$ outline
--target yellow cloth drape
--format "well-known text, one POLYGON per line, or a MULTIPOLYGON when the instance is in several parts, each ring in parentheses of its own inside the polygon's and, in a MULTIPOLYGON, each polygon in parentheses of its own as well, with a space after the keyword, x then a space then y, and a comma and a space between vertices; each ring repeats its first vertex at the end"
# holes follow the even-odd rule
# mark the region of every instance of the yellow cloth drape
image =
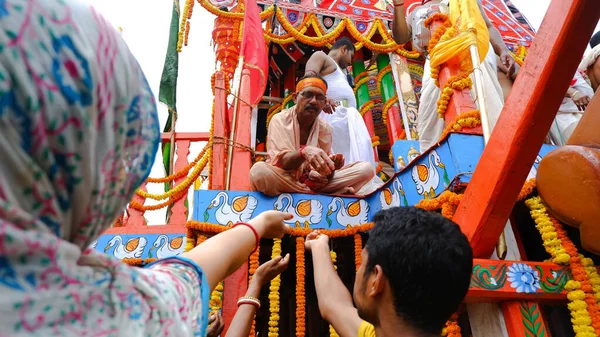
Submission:
POLYGON ((450 0, 450 19, 457 34, 449 39, 439 42, 430 52, 431 67, 437 67, 456 56, 459 58, 462 70, 466 70, 472 68, 471 57, 468 49, 470 45, 477 43, 480 60, 485 59, 489 48, 489 33, 482 15, 478 7, 476 0, 450 0))

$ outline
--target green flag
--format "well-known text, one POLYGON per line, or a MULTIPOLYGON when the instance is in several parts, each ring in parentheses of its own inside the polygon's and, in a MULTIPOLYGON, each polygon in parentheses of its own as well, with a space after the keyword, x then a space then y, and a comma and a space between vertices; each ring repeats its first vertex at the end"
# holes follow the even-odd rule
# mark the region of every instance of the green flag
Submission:
MULTIPOLYGON (((179 0, 174 0, 171 19, 168 45, 160 83, 159 96, 159 101, 165 104, 168 108, 168 118, 163 132, 170 132, 176 117, 176 98, 178 70, 178 54, 177 47, 179 28, 179 0)), ((161 147, 163 158, 163 163, 165 170, 167 176, 173 173, 170 168, 170 158, 171 148, 170 139, 162 142, 161 147)), ((170 183, 165 183, 165 192, 170 189, 170 183)), ((170 206, 167 212, 167 224, 170 214, 170 206)))

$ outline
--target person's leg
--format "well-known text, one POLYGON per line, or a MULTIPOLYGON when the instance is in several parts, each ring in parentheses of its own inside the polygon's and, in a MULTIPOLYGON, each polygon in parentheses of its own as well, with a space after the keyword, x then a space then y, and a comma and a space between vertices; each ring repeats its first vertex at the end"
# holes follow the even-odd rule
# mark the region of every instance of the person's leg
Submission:
POLYGON ((334 176, 329 183, 322 189, 318 192, 337 194, 354 194, 358 191, 373 178, 375 172, 372 166, 369 162, 356 162, 341 169, 335 172, 334 176))
POLYGON ((267 195, 272 196, 282 193, 309 193, 312 191, 307 187, 295 179, 291 174, 284 170, 264 162, 259 162, 253 165, 249 173, 251 187, 253 191, 261 192, 267 195))

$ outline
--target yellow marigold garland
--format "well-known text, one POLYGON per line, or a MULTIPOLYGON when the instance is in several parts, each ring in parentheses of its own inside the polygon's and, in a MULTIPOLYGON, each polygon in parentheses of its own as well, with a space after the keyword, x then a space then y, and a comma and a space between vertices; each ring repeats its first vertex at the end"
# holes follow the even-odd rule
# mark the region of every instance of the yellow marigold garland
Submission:
POLYGON ((306 315, 305 280, 305 242, 304 237, 297 237, 296 240, 296 337, 305 337, 306 327, 305 323, 306 315))
POLYGON ((469 129, 477 127, 481 124, 480 114, 478 110, 473 110, 457 115, 451 123, 447 124, 440 138, 440 142, 451 132, 459 132, 465 129, 469 129))
POLYGON ((447 218, 452 219, 457 207, 460 202, 462 198, 462 194, 457 194, 453 192, 448 191, 444 191, 437 197, 433 199, 425 199, 418 202, 415 207, 423 209, 429 211, 440 211, 443 216, 447 218))
MULTIPOLYGON (((573 327, 577 337, 584 337, 598 336, 600 332, 600 308, 598 304, 596 294, 591 283, 590 274, 586 271, 585 266, 591 263, 578 253, 577 249, 560 223, 553 217, 549 215, 539 196, 535 196, 525 201, 526 206, 530 209, 530 213, 535 222, 544 242, 544 246, 547 252, 552 256, 553 262, 569 265, 571 269, 573 280, 568 281, 565 287, 569 301, 568 307, 571 312, 573 327)), ((594 282, 599 281, 595 279, 594 282)))
MULTIPOLYGON (((268 337, 279 337, 279 323, 280 315, 279 317, 280 307, 280 293, 279 293, 281 282, 281 278, 278 274, 270 283, 270 291, 269 298, 270 306, 269 311, 270 309, 269 328, 268 337)), ((271 258, 274 258, 281 255, 281 239, 274 239, 272 251, 271 258)))
MULTIPOLYGON (((431 52, 438 43, 442 41, 442 37, 450 37, 450 34, 446 35, 447 30, 452 27, 452 23, 447 15, 439 13, 437 13, 426 19, 424 23, 427 28, 435 21, 442 21, 442 23, 433 33, 429 42, 428 49, 431 52)), ((431 67, 431 78, 435 80, 437 85, 439 86, 438 80, 440 67, 431 67)))
POLYGON ((218 284, 215 288, 211 294, 211 297, 209 302, 209 306, 211 310, 211 314, 217 313, 221 310, 223 297, 224 285, 223 281, 222 281, 218 283, 218 284))
MULTIPOLYGON (((249 285, 254 275, 256 271, 260 265, 259 260, 260 249, 260 245, 255 248, 257 249, 251 254, 251 255, 249 259, 249 272, 248 270, 249 278, 249 285)), ((249 335, 249 337, 254 337, 256 336, 255 331, 255 326, 256 322, 255 318, 253 318, 251 327, 249 335)))
POLYGON ((366 102, 360 107, 359 112, 362 115, 360 116, 364 116, 368 111, 372 109, 375 105, 374 101, 370 100, 366 102))
MULTIPOLYGON (((334 252, 336 251, 331 250, 330 252, 330 256, 335 270, 337 271, 337 265, 336 267, 337 258, 337 254, 334 252)), ((339 337, 339 336, 331 324, 329 326, 330 337, 339 337)))
MULTIPOLYGON (((193 170, 189 176, 183 181, 172 189, 164 193, 158 194, 153 194, 137 189, 136 194, 143 197, 147 199, 162 200, 183 193, 191 186, 198 177, 206 165, 208 161, 212 155, 212 147, 210 146, 209 147, 206 153, 202 158, 195 166, 193 170)), ((210 142, 209 141, 209 145, 212 145, 210 142)))
POLYGON ((356 81, 355 86, 353 90, 354 91, 354 95, 357 95, 358 90, 362 87, 361 86, 368 83, 369 79, 368 77, 364 77, 359 80, 356 81))
POLYGON ((568 265, 570 261, 570 257, 564 247, 555 230, 555 227, 546 211, 546 209, 543 205, 539 196, 535 196, 525 201, 525 205, 530 209, 530 213, 532 218, 536 224, 536 227, 540 233, 543 241, 543 245, 546 251, 551 257, 554 263, 562 265, 568 265))
MULTIPOLYGON (((194 0, 186 0, 186 5, 185 3, 183 15, 180 24, 180 26, 178 34, 177 49, 178 52, 181 52, 184 41, 184 35, 186 32, 186 24, 189 17, 191 17, 191 12, 194 5, 194 0)), ((189 34, 189 28, 187 31, 188 31, 189 34)))
POLYGON ((470 89, 472 86, 472 81, 469 75, 472 72, 463 72, 451 77, 445 85, 437 102, 437 111, 440 118, 444 118, 444 116, 448 106, 450 98, 451 98, 455 90, 461 91, 465 89, 470 89))

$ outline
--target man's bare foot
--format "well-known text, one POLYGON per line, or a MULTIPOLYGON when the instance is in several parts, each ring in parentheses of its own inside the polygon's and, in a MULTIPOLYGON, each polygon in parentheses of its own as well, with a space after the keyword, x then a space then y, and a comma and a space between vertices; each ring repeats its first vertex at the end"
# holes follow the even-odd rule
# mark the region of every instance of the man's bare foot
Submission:
POLYGON ((355 193, 355 191, 353 187, 347 187, 343 189, 342 189, 340 194, 347 195, 354 195, 355 193))

